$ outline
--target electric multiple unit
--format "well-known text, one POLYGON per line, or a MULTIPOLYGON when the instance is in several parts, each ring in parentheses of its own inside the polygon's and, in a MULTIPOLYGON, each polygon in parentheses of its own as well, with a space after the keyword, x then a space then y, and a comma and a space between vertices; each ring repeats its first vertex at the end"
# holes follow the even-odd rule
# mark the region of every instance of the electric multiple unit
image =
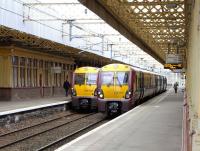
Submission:
POLYGON ((76 109, 97 109, 98 105, 98 112, 103 112, 109 115, 118 114, 123 113, 129 110, 138 104, 145 98, 151 97, 163 92, 166 91, 167 84, 167 80, 164 76, 151 72, 123 64, 111 64, 104 66, 100 69, 92 67, 83 67, 76 69, 73 76, 72 93, 72 106, 76 109))
POLYGON ((151 72, 132 67, 127 65, 121 64, 110 64, 101 68, 99 72, 98 87, 97 85, 98 93, 98 109, 100 112, 104 112, 108 114, 109 115, 126 112, 136 105, 140 103, 144 98, 153 96, 162 92, 166 90, 167 85, 167 81, 165 77, 151 72))
POLYGON ((97 109, 97 91, 96 93, 97 84, 98 70, 100 69, 93 67, 80 67, 75 70, 73 75, 72 92, 72 107, 75 109, 97 109))

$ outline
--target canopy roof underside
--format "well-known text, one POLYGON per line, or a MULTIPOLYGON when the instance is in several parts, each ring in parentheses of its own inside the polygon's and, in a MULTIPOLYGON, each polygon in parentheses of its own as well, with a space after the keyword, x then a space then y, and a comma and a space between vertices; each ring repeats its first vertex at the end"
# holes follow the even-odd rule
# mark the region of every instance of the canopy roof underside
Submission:
POLYGON ((165 62, 165 54, 169 53, 172 54, 182 54, 185 59, 188 40, 189 21, 190 17, 191 2, 188 0, 96 0, 92 1, 88 0, 78 0, 83 4, 90 9, 96 13, 103 19, 134 43, 140 47, 145 51, 151 55, 160 62, 163 63, 165 62), (113 23, 110 19, 109 16, 113 18, 113 23), (106 10, 106 14, 101 12, 106 10), (129 32, 127 35, 127 31, 129 32))

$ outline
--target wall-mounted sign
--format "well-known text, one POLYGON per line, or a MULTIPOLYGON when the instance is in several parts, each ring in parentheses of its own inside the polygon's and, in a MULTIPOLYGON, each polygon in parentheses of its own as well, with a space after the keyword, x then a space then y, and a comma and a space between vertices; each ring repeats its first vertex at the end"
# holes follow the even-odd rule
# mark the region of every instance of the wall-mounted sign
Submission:
POLYGON ((61 73, 62 71, 61 67, 52 67, 51 69, 51 73, 61 73))
POLYGON ((175 73, 185 73, 185 69, 183 68, 181 69, 173 69, 172 71, 175 73))
POLYGON ((182 64, 183 60, 183 59, 182 55, 178 54, 166 54, 166 64, 182 64))

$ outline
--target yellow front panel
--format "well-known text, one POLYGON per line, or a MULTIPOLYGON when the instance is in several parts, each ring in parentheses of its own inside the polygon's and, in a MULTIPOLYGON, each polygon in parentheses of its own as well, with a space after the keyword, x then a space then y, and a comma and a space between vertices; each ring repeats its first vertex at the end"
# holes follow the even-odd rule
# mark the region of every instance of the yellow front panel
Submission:
POLYGON ((130 68, 126 65, 114 64, 110 65, 108 65, 104 67, 103 68, 101 71, 101 77, 102 83, 101 88, 104 94, 104 98, 115 99, 124 99, 125 97, 126 92, 128 89, 128 81, 130 68))
POLYGON ((116 99, 124 98, 125 96, 125 94, 128 89, 128 85, 118 86, 109 86, 109 87, 105 85, 104 85, 100 88, 102 89, 104 93, 104 97, 105 99, 108 98, 118 98, 116 99))
POLYGON ((76 91, 78 97, 79 96, 94 96, 94 92, 96 88, 96 85, 75 85, 74 87, 76 91))
POLYGON ((85 94, 84 92, 85 96, 94 96, 94 92, 97 86, 95 85, 86 85, 85 88, 85 94))
POLYGON ((113 86, 102 85, 101 89, 102 89, 104 94, 104 98, 114 98, 115 94, 114 93, 114 86, 112 85, 113 86))
POLYGON ((77 68, 74 72, 77 76, 78 74, 84 76, 83 78, 82 76, 82 80, 81 84, 75 84, 74 87, 76 91, 77 96, 84 97, 89 97, 94 96, 94 92, 97 86, 96 83, 97 74, 98 70, 98 68, 90 67, 79 67, 81 68, 77 68), (95 75, 96 77, 94 77, 95 75), (89 78, 89 82, 88 80, 89 78))
POLYGON ((85 85, 74 85, 75 91, 76 89, 77 96, 84 96, 85 89, 85 85))
POLYGON ((115 86, 115 87, 114 94, 115 92, 114 98, 125 98, 125 94, 128 89, 128 85, 125 85, 121 86, 115 86))

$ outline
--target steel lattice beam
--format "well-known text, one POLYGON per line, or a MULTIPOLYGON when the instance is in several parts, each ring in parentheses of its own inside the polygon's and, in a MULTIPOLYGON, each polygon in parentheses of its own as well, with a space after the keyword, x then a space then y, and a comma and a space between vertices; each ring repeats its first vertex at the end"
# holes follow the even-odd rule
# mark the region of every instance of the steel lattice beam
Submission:
POLYGON ((185 53, 186 48, 188 40, 188 27, 190 15, 189 4, 190 6, 189 0, 168 0, 164 1, 156 0, 152 1, 142 0, 135 0, 131 2, 127 0, 95 0, 91 2, 90 0, 79 0, 81 3, 93 11, 122 34, 141 48, 145 48, 147 49, 142 49, 151 55, 156 59, 163 63, 165 59, 165 55, 168 50, 168 44, 171 40, 176 39, 173 43, 170 48, 172 53, 176 53, 177 47, 184 45, 185 47, 181 49, 181 53, 185 53), (131 33, 134 37, 134 39, 129 38, 131 33), (100 14, 104 11, 104 15, 100 14), (108 19, 113 20, 115 21, 109 21, 108 19), (143 46, 140 46, 142 42, 143 46), (127 31, 130 33, 128 35, 127 31), (139 40, 140 42, 136 41, 139 40))

